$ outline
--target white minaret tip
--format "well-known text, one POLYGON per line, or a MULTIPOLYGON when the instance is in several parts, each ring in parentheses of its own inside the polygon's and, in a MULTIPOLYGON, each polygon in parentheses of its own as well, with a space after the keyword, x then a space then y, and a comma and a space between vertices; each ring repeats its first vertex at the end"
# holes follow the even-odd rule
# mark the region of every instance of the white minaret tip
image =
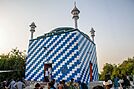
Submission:
POLYGON ((74 5, 76 8, 76 2, 75 0, 74 5))
POLYGON ((76 2, 74 2, 74 7, 72 11, 71 12, 72 16, 73 15, 72 19, 74 19, 75 25, 75 29, 78 29, 77 21, 79 18, 79 14, 80 12, 76 6, 76 2))
POLYGON ((31 39, 33 39, 33 34, 35 31, 36 26, 34 22, 32 22, 31 26, 30 24, 31 30, 30 28, 31 35, 31 39))
POLYGON ((94 43, 95 31, 92 27, 90 32, 91 34, 92 40, 94 43))

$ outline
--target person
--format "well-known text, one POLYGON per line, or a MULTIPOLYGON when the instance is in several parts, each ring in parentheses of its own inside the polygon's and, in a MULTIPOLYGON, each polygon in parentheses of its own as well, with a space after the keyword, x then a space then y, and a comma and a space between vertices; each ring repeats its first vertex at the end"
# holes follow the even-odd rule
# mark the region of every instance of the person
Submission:
POLYGON ((93 87, 93 89, 104 89, 104 87, 98 85, 98 86, 93 87))
POLYGON ((62 81, 60 81, 58 87, 58 89, 63 89, 63 86, 62 81))
POLYGON ((18 81, 18 82, 15 83, 14 86, 15 87, 18 89, 22 89, 26 86, 25 85, 21 80, 20 78, 18 81))
POLYGON ((123 85, 123 89, 129 88, 127 89, 129 89, 130 85, 130 82, 127 78, 127 76, 123 75, 123 82, 124 80, 123 85))
POLYGON ((45 76, 45 82, 49 82, 49 78, 48 80, 49 76, 49 73, 47 68, 46 67, 45 76))
POLYGON ((81 82, 82 81, 78 81, 78 89, 82 89, 81 82))
POLYGON ((63 88, 64 89, 68 89, 68 87, 65 83, 65 80, 62 80, 63 88))
POLYGON ((103 83, 103 84, 105 88, 106 89, 111 89, 112 85, 112 81, 110 80, 105 80, 103 83))
POLYGON ((133 79, 131 75, 130 80, 130 85, 133 86, 134 86, 133 79))
POLYGON ((110 78, 110 74, 109 73, 105 75, 105 82, 104 80, 103 84, 105 88, 106 89, 111 89, 112 87, 112 82, 110 78))
POLYGON ((48 83, 48 89, 57 89, 54 87, 54 83, 52 81, 48 83))
POLYGON ((51 67, 48 68, 49 76, 49 81, 51 81, 52 71, 51 67))
POLYGON ((118 84, 119 82, 119 89, 123 89, 123 88, 122 85, 123 87, 123 82, 124 82, 122 78, 122 76, 120 76, 119 79, 118 84))
POLYGON ((30 86, 30 81, 25 81, 25 85, 26 85, 25 89, 31 89, 30 86))
POLYGON ((52 80, 52 81, 54 85, 55 88, 57 89, 57 84, 55 79, 52 80))
POLYGON ((36 84, 34 89, 40 89, 40 84, 38 83, 36 84))
POLYGON ((15 83, 14 79, 11 79, 11 81, 9 85, 8 84, 8 89, 15 89, 14 85, 15 83))
POLYGON ((3 81, 3 89, 7 89, 7 81, 5 81, 7 80, 3 81))
POLYGON ((40 89, 43 89, 43 87, 40 87, 40 89))
POLYGON ((71 82, 69 84, 69 89, 75 89, 74 84, 74 80, 75 79, 71 78, 71 82))
POLYGON ((87 84, 82 82, 81 84, 82 88, 83 89, 88 89, 88 88, 87 84))
POLYGON ((104 84, 106 89, 111 89, 112 87, 112 81, 111 80, 107 80, 107 82, 106 80, 104 84))
POLYGON ((114 89, 118 89, 119 85, 119 81, 118 83, 119 79, 118 77, 114 75, 113 81, 114 89))

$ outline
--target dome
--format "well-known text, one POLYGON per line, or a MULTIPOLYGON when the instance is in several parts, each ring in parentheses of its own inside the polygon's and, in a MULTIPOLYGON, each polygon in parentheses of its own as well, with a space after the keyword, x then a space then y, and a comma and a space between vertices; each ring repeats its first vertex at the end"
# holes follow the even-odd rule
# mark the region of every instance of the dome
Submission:
POLYGON ((51 31, 50 33, 56 33, 61 32, 65 32, 74 30, 74 28, 68 27, 61 27, 57 28, 51 31))

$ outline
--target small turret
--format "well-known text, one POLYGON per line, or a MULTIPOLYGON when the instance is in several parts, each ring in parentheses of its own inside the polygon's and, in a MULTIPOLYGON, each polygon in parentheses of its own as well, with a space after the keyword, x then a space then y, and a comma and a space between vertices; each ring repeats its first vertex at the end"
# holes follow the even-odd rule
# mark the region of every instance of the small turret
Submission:
POLYGON ((77 29, 78 28, 77 21, 79 18, 79 14, 80 12, 76 6, 76 1, 74 4, 74 7, 72 11, 71 12, 72 16, 73 15, 72 19, 74 19, 75 25, 75 29, 77 29))
POLYGON ((91 34, 92 40, 94 43, 95 31, 92 27, 90 32, 91 34))
POLYGON ((36 26, 34 22, 30 25, 31 29, 30 28, 31 36, 31 41, 33 38, 33 34, 35 31, 36 26))

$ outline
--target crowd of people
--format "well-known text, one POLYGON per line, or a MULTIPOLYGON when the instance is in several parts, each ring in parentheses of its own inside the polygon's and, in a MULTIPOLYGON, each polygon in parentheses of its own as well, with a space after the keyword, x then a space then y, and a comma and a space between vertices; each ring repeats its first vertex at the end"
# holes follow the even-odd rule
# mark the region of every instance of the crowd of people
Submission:
POLYGON ((67 82, 64 80, 61 81, 57 84, 55 79, 54 79, 50 82, 48 84, 48 89, 88 89, 88 86, 84 83, 79 82, 81 81, 75 82, 74 81, 73 77, 70 82, 67 82))
MULTIPOLYGON (((74 81, 73 77, 70 82, 65 82, 67 81, 63 80, 58 83, 57 83, 55 79, 53 79, 49 82, 47 83, 48 89, 88 89, 87 85, 84 83, 79 82, 81 81, 75 82, 74 81)), ((1 82, 0 87, 0 89, 32 89, 30 86, 30 82, 26 81, 23 79, 17 79, 16 81, 13 79, 9 80, 11 81, 5 81, 1 82)), ((45 87, 42 87, 40 83, 36 83, 34 87, 34 89, 42 89, 45 87)))
MULTIPOLYGON (((112 79, 108 78, 107 76, 104 82, 103 81, 103 86, 96 86, 91 89, 112 89, 110 88, 114 89, 112 88, 117 89, 130 89, 130 87, 133 83, 134 85, 134 82, 131 82, 134 80, 130 77, 126 76, 123 75, 122 77, 114 76, 114 78, 112 79)), ((88 89, 88 88, 87 84, 83 83, 79 82, 81 81, 75 82, 75 80, 73 78, 69 81, 71 82, 65 82, 67 81, 63 80, 57 83, 55 79, 50 80, 52 81, 47 82, 48 89, 88 89)), ((25 89, 23 88, 28 89, 33 89, 30 86, 30 82, 26 81, 23 79, 17 79, 16 81, 13 79, 9 80, 11 81, 4 81, 1 83, 0 84, 0 89, 25 89)), ((45 87, 42 87, 40 83, 36 83, 34 87, 34 89, 42 89, 45 87)))
POLYGON ((0 89, 23 89, 27 86, 28 86, 25 80, 20 78, 21 79, 17 79, 16 82, 14 79, 8 80, 10 81, 6 80, 0 83, 0 89))
POLYGON ((126 76, 127 75, 123 75, 119 77, 118 76, 114 76, 114 78, 112 80, 107 78, 107 76, 104 82, 103 83, 103 84, 105 88, 106 89, 111 89, 113 87, 115 89, 130 89, 130 86, 133 86, 134 83, 132 77, 126 76))

